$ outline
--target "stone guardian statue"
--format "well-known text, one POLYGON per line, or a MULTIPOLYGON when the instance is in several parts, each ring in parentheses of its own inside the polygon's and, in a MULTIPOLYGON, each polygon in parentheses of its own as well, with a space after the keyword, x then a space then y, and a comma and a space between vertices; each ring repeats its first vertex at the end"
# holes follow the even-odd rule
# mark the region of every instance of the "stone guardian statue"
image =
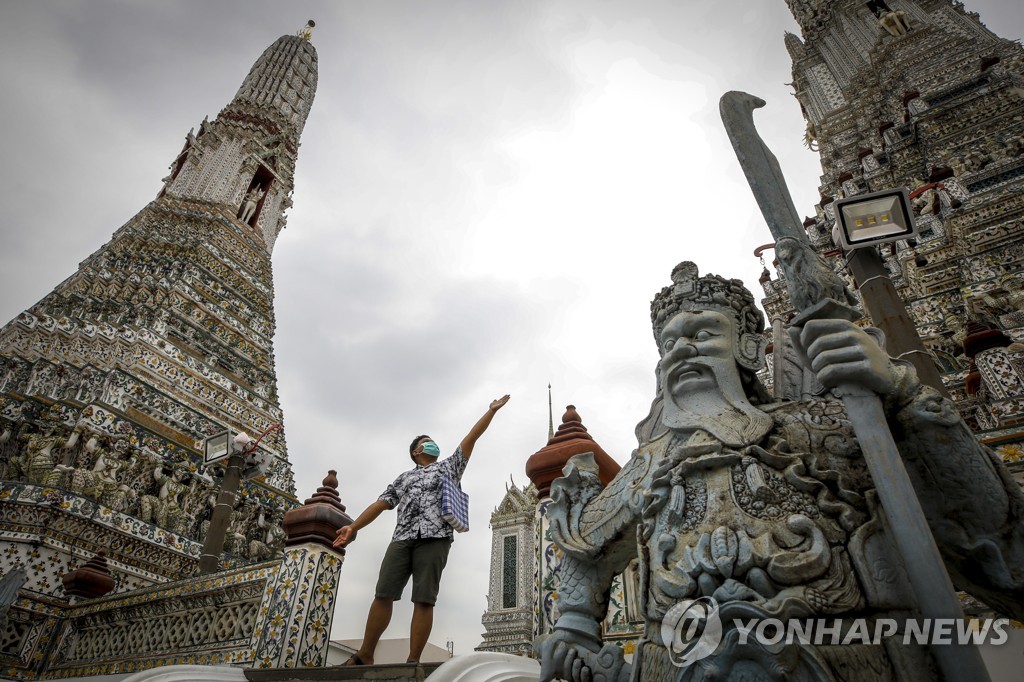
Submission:
MULTIPOLYGON (((928 649, 890 635, 881 646, 856 642, 837 646, 785 640, 770 645, 742 635, 736 620, 837 621, 846 630, 858 619, 919 617, 904 569, 842 402, 830 395, 812 400, 773 402, 755 376, 764 362, 763 320, 752 295, 739 280, 699 274, 696 265, 686 261, 675 268, 671 282, 652 301, 652 322, 659 353, 657 394, 649 416, 638 427, 639 448, 609 486, 603 487, 588 456, 575 456, 552 486, 550 513, 553 538, 565 555, 559 598, 560 616, 553 632, 534 643, 542 662, 542 680, 676 681, 681 680, 904 680, 943 679, 928 649), (625 662, 621 648, 599 639, 611 581, 633 559, 639 559, 641 609, 647 624, 631 664, 625 662), (721 628, 719 645, 683 667, 672 635, 680 603, 714 605, 721 628)), ((867 333, 843 319, 808 320, 794 338, 823 387, 859 384, 881 395, 887 420, 954 583, 1009 617, 1022 618, 1024 607, 1024 495, 994 454, 976 441, 951 402, 918 381, 911 365, 891 359, 867 333)))

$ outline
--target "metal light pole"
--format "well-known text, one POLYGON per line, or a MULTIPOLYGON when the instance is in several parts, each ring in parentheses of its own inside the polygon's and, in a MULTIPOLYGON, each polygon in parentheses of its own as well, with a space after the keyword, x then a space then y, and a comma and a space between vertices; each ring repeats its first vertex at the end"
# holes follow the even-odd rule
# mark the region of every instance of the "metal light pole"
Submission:
POLYGON ((219 569, 220 560, 226 540, 226 536, 230 521, 231 513, 234 508, 241 479, 241 470, 245 460, 241 453, 233 453, 228 459, 224 477, 219 495, 211 517, 210 525, 205 538, 199 565, 199 574, 203 575, 215 572, 219 569))
POLYGON ((231 439, 229 430, 207 439, 205 447, 207 464, 216 461, 223 461, 228 452, 225 473, 218 498, 212 514, 199 562, 199 575, 212 573, 218 570, 241 480, 243 476, 243 467, 247 468, 247 460, 256 450, 260 442, 269 432, 283 428, 279 423, 270 427, 254 440, 243 432, 231 439))

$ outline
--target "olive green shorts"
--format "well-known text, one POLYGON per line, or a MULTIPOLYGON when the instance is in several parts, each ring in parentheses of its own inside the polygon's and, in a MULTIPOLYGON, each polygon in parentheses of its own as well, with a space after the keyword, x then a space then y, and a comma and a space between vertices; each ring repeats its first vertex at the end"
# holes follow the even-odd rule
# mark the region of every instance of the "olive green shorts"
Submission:
POLYGON ((452 538, 433 538, 395 541, 389 545, 382 562, 375 593, 377 597, 399 601, 411 575, 413 582, 411 602, 435 605, 437 597, 441 575, 446 563, 452 542, 452 538))

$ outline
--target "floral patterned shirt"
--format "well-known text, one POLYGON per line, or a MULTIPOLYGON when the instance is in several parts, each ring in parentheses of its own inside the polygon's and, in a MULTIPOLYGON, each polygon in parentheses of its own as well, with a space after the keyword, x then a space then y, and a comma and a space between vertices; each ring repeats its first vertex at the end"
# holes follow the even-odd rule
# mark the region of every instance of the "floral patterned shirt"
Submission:
POLYGON ((414 469, 404 472, 377 498, 393 509, 397 507, 397 523, 391 542, 416 539, 453 538, 453 528, 441 518, 441 477, 446 475, 456 482, 460 481, 468 461, 462 454, 459 446, 451 456, 424 466, 417 465, 414 469))

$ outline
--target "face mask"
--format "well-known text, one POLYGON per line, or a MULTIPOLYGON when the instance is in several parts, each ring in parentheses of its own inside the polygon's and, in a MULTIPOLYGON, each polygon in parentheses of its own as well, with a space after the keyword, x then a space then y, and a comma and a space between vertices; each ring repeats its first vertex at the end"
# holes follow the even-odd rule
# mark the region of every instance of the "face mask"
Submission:
POLYGON ((422 453, 432 457, 438 457, 440 453, 438 446, 432 441, 426 441, 422 443, 422 453))

